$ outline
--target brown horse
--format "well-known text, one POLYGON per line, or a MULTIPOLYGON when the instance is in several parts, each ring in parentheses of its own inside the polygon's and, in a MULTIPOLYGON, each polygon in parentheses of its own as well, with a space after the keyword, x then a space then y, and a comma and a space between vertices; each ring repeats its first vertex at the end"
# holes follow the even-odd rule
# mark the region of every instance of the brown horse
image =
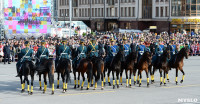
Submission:
POLYGON ((185 46, 185 48, 183 48, 175 55, 175 59, 174 64, 172 60, 169 61, 169 68, 172 69, 170 68, 175 68, 176 70, 176 78, 175 81, 177 86, 178 82, 177 79, 178 75, 178 71, 179 69, 182 73, 183 74, 182 79, 180 82, 181 84, 183 82, 185 74, 183 70, 184 62, 183 64, 184 56, 187 60, 188 58, 188 50, 185 46))
MULTIPOLYGON (((88 82, 87 90, 89 90, 90 84, 90 82, 92 78, 92 72, 93 74, 92 70, 93 71, 92 67, 93 69, 93 65, 91 60, 87 59, 84 58, 83 60, 82 58, 77 68, 78 76, 78 81, 80 78, 80 73, 83 79, 81 87, 81 91, 83 89, 85 78, 84 73, 86 73, 87 74, 88 82)), ((75 75, 74 77, 76 77, 75 75)))
POLYGON ((134 74, 134 85, 136 83, 135 72, 136 74, 135 65, 137 61, 137 53, 133 51, 134 52, 132 52, 127 56, 125 69, 126 79, 126 87, 128 87, 128 81, 129 81, 129 85, 131 88, 131 76, 133 72, 134 74), (130 73, 129 80, 128 79, 128 71, 130 71, 130 73))
POLYGON ((58 66, 56 67, 56 71, 58 75, 57 84, 57 88, 59 88, 59 77, 61 73, 61 77, 63 82, 63 92, 66 92, 67 88, 68 81, 70 80, 70 76, 71 64, 69 59, 65 58, 61 58, 58 62, 58 66))
POLYGON ((163 79, 164 86, 166 84, 165 81, 165 74, 167 74, 167 80, 169 80, 168 76, 169 68, 168 61, 170 58, 170 51, 168 46, 164 51, 162 55, 157 57, 160 58, 158 62, 155 62, 158 64, 152 64, 148 67, 150 68, 149 70, 151 75, 151 81, 153 84, 154 80, 154 74, 157 68, 158 70, 159 68, 160 76, 160 85, 162 85, 162 70, 164 75, 164 81, 163 79), (153 71, 151 71, 151 69, 152 65, 153 67, 153 71))
MULTIPOLYGON (((102 89, 101 87, 102 91, 103 90, 104 84, 104 62, 101 57, 94 57, 92 58, 93 68, 93 75, 95 78, 95 85, 94 89, 98 88, 97 87, 97 82, 100 78, 101 75, 102 86, 101 84, 102 89)), ((93 85, 93 78, 92 76, 91 88, 93 85)))
POLYGON ((149 81, 148 68, 151 62, 151 58, 152 56, 150 52, 146 51, 142 56, 140 60, 137 64, 138 74, 137 80, 139 83, 139 88, 141 86, 142 74, 143 69, 146 73, 147 79, 147 88, 149 85, 149 81), (139 78, 140 76, 140 80, 139 82, 139 78))
POLYGON ((43 93, 45 93, 47 89, 47 79, 46 78, 48 74, 50 86, 52 86, 52 94, 54 94, 54 67, 53 60, 51 59, 43 59, 43 61, 37 66, 36 70, 38 73, 39 77, 40 91, 42 88, 41 80, 41 76, 43 73, 44 83, 44 88, 43 93))

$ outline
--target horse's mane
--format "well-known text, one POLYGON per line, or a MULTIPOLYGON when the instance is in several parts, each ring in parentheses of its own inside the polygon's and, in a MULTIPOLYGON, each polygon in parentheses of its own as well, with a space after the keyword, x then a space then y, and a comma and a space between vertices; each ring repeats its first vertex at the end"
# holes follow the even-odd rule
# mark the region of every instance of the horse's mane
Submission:
POLYGON ((137 55, 135 51, 131 52, 127 57, 126 63, 127 61, 127 63, 132 61, 133 60, 137 59, 137 55))
POLYGON ((146 53, 145 51, 143 55, 140 60, 141 61, 148 61, 149 63, 150 60, 148 58, 150 54, 150 52, 146 51, 146 53))

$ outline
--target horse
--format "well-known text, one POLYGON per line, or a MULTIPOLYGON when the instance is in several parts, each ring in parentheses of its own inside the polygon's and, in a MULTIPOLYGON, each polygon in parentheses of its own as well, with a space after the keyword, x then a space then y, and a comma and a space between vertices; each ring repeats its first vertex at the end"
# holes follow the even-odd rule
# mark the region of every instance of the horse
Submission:
POLYGON ((145 51, 141 58, 137 64, 137 66, 136 66, 138 70, 138 75, 137 80, 139 84, 139 88, 141 86, 142 74, 143 69, 146 73, 147 79, 147 88, 149 85, 149 81, 148 68, 151 62, 151 60, 152 54, 150 52, 146 51, 146 53, 145 51), (140 76, 140 81, 139 79, 140 76))
POLYGON ((42 88, 41 80, 41 76, 43 73, 44 83, 44 88, 43 93, 45 93, 47 89, 47 81, 46 77, 47 75, 48 74, 50 86, 52 86, 52 94, 54 94, 54 67, 53 60, 51 59, 43 59, 43 61, 39 63, 39 64, 36 69, 37 73, 38 72, 39 77, 40 91, 42 88))
POLYGON ((35 70, 35 66, 32 61, 29 61, 27 60, 23 62, 21 68, 21 69, 19 73, 20 78, 21 82, 22 89, 21 92, 23 93, 25 90, 25 81, 27 81, 27 90, 29 95, 29 91, 31 95, 33 94, 33 85, 35 70), (31 77, 31 92, 30 92, 29 85, 28 75, 32 76, 31 77), (22 80, 22 76, 24 76, 24 80, 22 80))
POLYGON ((155 55, 156 45, 153 43, 151 43, 150 46, 150 52, 154 55, 155 55))
POLYGON ((151 77, 151 83, 155 82, 154 81, 154 74, 157 68, 158 70, 159 68, 160 76, 160 85, 162 85, 162 70, 164 75, 164 81, 163 79, 164 86, 166 84, 165 81, 165 76, 167 73, 167 80, 169 81, 168 73, 169 71, 169 67, 168 62, 170 58, 170 51, 168 46, 164 51, 162 55, 157 57, 160 58, 159 61, 155 62, 158 64, 153 64, 152 66, 152 64, 149 66, 150 70, 149 68, 151 77), (153 71, 151 71, 151 67, 153 66, 153 71))
MULTIPOLYGON (((78 72, 78 82, 80 79, 80 74, 81 74, 83 79, 81 87, 81 90, 83 90, 84 83, 85 79, 84 73, 86 73, 87 74, 88 82, 87 90, 89 90, 90 84, 92 77, 93 71, 92 73, 93 69, 93 65, 91 60, 86 58, 82 58, 84 59, 81 59, 79 64, 77 68, 78 69, 73 70, 75 71, 74 73, 76 73, 76 71, 78 72)), ((73 88, 76 88, 76 84, 75 82, 75 87, 73 88)), ((73 74, 75 75, 74 78, 75 76, 76 78, 76 74, 73 74)))
POLYGON ((116 71, 117 83, 117 88, 119 88, 119 75, 122 71, 121 67, 121 63, 124 57, 124 52, 121 48, 115 57, 114 57, 111 63, 111 67, 110 68, 108 71, 108 76, 109 78, 109 74, 112 70, 113 80, 113 89, 115 89, 115 79, 114 74, 116 71))
POLYGON ((177 86, 178 82, 177 79, 178 75, 178 71, 179 69, 182 73, 183 74, 182 79, 180 82, 181 83, 183 83, 184 78, 185 74, 185 72, 183 70, 184 62, 183 64, 184 56, 187 60, 188 58, 188 49, 186 47, 182 48, 176 55, 175 53, 175 59, 174 64, 172 60, 169 61, 169 68, 172 69, 170 68, 175 68, 176 70, 176 78, 175 81, 177 86))
MULTIPOLYGON (((94 57, 90 60, 92 60, 93 66, 93 75, 95 78, 95 84, 94 91, 97 87, 97 83, 100 78, 101 75, 101 82, 102 80, 101 88, 103 91, 104 87, 103 89, 104 85, 104 62, 101 57, 94 57)), ((93 78, 92 76, 91 88, 93 85, 93 78)))
POLYGON ((125 62, 126 62, 125 66, 126 64, 125 68, 126 80, 126 87, 128 87, 128 81, 129 81, 129 85, 131 88, 131 76, 133 72, 134 74, 134 85, 136 83, 135 72, 136 74, 135 65, 137 61, 137 52, 133 51, 127 56, 127 58, 125 62), (128 79, 128 71, 130 71, 130 73, 129 80, 128 79))
POLYGON ((58 64, 56 68, 56 71, 58 75, 57 80, 57 88, 59 88, 59 77, 61 73, 61 77, 63 82, 63 92, 66 92, 67 88, 68 81, 70 80, 70 76, 71 66, 70 60, 66 58, 61 58, 58 62, 58 64))

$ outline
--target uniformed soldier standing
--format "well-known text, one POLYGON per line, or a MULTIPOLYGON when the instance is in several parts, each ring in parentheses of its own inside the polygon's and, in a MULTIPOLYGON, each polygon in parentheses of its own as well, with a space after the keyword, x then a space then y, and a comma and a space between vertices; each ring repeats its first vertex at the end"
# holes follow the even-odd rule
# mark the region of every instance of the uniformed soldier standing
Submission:
POLYGON ((21 50, 21 51, 18 55, 18 61, 16 65, 17 69, 17 71, 18 75, 15 77, 19 77, 19 73, 21 70, 22 65, 26 60, 31 61, 32 61, 32 57, 34 52, 33 49, 30 48, 30 45, 28 41, 27 41, 23 44, 25 44, 25 48, 21 50))
POLYGON ((89 58, 96 57, 98 57, 98 48, 99 48, 97 44, 96 43, 96 39, 94 38, 92 38, 91 43, 88 47, 87 52, 89 54, 89 58))

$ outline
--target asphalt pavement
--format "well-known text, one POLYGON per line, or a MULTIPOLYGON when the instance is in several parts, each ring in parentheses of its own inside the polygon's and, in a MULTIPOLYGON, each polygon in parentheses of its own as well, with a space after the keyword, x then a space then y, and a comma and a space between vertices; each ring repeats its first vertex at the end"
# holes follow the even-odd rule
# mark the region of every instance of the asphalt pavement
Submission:
POLYGON ((65 104, 107 104, 182 104, 180 103, 189 104, 195 104, 200 103, 200 56, 194 56, 184 60, 184 65, 183 69, 185 72, 185 80, 181 85, 180 81, 182 77, 182 74, 179 70, 179 75, 178 80, 179 82, 177 86, 175 83, 175 71, 173 68, 169 73, 170 82, 167 82, 166 86, 162 85, 160 87, 160 79, 158 70, 155 74, 155 83, 150 85, 148 88, 146 85, 146 76, 144 71, 143 74, 142 86, 137 85, 133 85, 133 79, 132 82, 132 87, 128 89, 125 85, 126 82, 125 75, 123 75, 123 85, 120 85, 119 89, 115 89, 111 86, 106 85, 102 91, 101 88, 101 81, 98 82, 98 87, 95 91, 91 86, 89 90, 86 91, 87 81, 84 86, 84 90, 78 89, 73 89, 74 83, 73 78, 73 74, 71 74, 71 83, 68 84, 68 89, 66 93, 62 93, 62 83, 60 80, 60 89, 56 89, 57 78, 57 74, 55 74, 55 94, 51 96, 51 88, 48 88, 45 94, 41 93, 43 92, 39 90, 39 80, 38 82, 39 77, 35 74, 34 89, 33 95, 28 95, 28 92, 21 93, 21 87, 20 80, 16 75, 16 63, 11 63, 10 65, 6 64, 0 63, 0 104, 65 104))

